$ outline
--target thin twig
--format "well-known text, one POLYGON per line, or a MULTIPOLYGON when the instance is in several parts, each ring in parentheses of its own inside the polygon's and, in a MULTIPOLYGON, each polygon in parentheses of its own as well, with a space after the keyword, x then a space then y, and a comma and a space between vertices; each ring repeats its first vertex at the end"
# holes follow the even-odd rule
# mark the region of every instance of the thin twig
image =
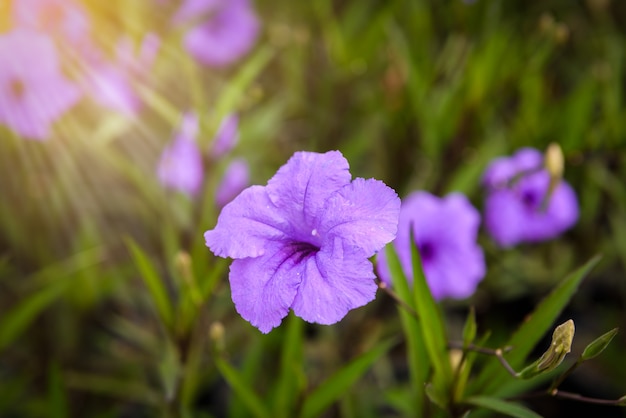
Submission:
POLYGON ((560 391, 555 389, 548 393, 548 394, 554 397, 568 399, 583 402, 595 404, 608 405, 619 405, 623 402, 623 398, 612 400, 608 399, 604 399, 594 398, 584 396, 577 394, 564 391, 560 391))
POLYGON ((410 314, 416 318, 418 318, 416 311, 404 301, 392 290, 383 282, 379 280, 378 285, 381 290, 385 291, 388 295, 404 309, 410 314))
POLYGON ((507 371, 510 374, 514 377, 519 377, 518 373, 517 373, 503 356, 503 354, 511 350, 512 348, 511 346, 507 346, 503 348, 492 349, 490 348, 477 346, 473 344, 464 345, 462 342, 450 341, 448 344, 450 348, 456 348, 475 352, 487 355, 491 355, 497 357, 501 364, 507 371))

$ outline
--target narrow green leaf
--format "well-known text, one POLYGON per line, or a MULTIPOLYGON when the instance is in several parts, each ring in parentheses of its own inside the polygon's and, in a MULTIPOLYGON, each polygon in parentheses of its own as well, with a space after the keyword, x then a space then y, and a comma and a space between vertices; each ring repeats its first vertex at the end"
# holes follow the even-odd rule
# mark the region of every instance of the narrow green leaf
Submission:
POLYGON ((249 87, 254 80, 269 62, 274 54, 273 47, 266 45, 258 49, 245 63, 234 77, 230 78, 228 83, 225 83, 224 88, 214 106, 217 118, 215 127, 222 120, 225 115, 233 110, 240 98, 249 87))
POLYGON ((275 404, 273 416, 278 418, 283 417, 288 418, 293 416, 293 410, 298 396, 303 386, 303 382, 302 377, 304 373, 302 369, 303 343, 302 333, 303 327, 303 321, 291 313, 286 320, 285 333, 282 344, 281 367, 280 373, 275 388, 274 398, 275 404))
POLYGON ((413 310, 413 313, 408 312, 404 306, 399 305, 398 308, 403 330, 406 340, 406 347, 412 391, 411 401, 415 407, 414 411, 423 411, 425 403, 424 383, 427 379, 430 372, 430 363, 422 335, 421 326, 414 313, 414 303, 408 283, 407 279, 404 274, 399 260, 394 250, 393 245, 387 245, 386 249, 387 262, 391 276, 394 291, 396 291, 398 296, 409 308, 413 310))
POLYGON ((127 246, 130 250, 135 263, 138 268, 155 304, 158 313, 165 325, 170 326, 173 320, 173 308, 164 285, 155 267, 141 248, 138 247, 132 239, 126 237, 125 241, 127 246))
POLYGON ((64 373, 64 379, 67 386, 73 389, 94 393, 103 396, 109 396, 127 401, 138 402, 146 405, 157 406, 161 404, 162 398, 159 394, 144 384, 136 381, 130 381, 104 376, 69 371, 64 373))
POLYGON ((584 350, 580 358, 584 361, 591 359, 599 355, 606 348, 618 331, 618 328, 615 328, 599 337, 588 345, 584 350))
POLYGON ((236 397, 235 402, 241 402, 242 405, 246 406, 250 413, 257 418, 267 418, 271 417, 262 400, 244 381, 244 380, 237 370, 235 369, 222 358, 218 356, 215 359, 215 363, 221 374, 233 390, 236 397))
POLYGON ((68 406, 60 368, 58 363, 53 362, 49 368, 48 375, 48 400, 47 413, 50 418, 64 418, 69 416, 68 406))
POLYGON ((372 349, 353 360, 317 387, 305 400, 300 414, 301 418, 312 418, 318 416, 342 396, 369 368, 376 360, 390 349, 395 344, 395 340, 387 340, 380 343, 372 349))
MULTIPOLYGON (((506 356, 508 361, 513 368, 518 369, 536 344, 547 331, 577 290, 583 279, 600 260, 600 256, 596 256, 581 267, 566 277, 561 284, 557 287, 538 305, 534 311, 513 335, 506 345, 514 347, 506 356)), ((496 359, 492 359, 485 367, 478 377, 474 388, 479 388, 480 393, 494 394, 507 390, 507 382, 513 381, 510 376, 496 359)))
POLYGON ((57 285, 48 287, 38 291, 28 297, 7 313, 5 313, 0 321, 0 350, 4 348, 13 342, 21 335, 36 318, 37 316, 61 296, 66 287, 57 285))
POLYGON ((541 416, 529 409, 519 404, 508 402, 501 399, 483 396, 475 396, 466 399, 465 402, 472 405, 484 408, 513 417, 520 418, 541 418, 541 416))
POLYGON ((477 326, 475 316, 475 311, 473 307, 471 307, 466 320, 463 331, 463 343, 464 347, 466 347, 473 342, 476 336, 477 326))
POLYGON ((446 330, 438 304, 434 300, 423 271, 421 264, 420 256, 412 233, 411 235, 411 245, 413 272, 413 291, 414 305, 421 323, 428 325, 421 327, 423 337, 427 351, 435 373, 434 380, 435 390, 439 391, 441 399, 443 393, 448 393, 452 379, 452 371, 447 349, 447 339, 446 330))

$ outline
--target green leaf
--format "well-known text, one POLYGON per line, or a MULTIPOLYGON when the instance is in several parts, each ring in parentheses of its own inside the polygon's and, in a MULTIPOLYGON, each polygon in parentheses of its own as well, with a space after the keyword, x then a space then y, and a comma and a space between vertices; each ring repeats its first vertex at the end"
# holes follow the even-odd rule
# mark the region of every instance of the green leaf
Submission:
POLYGON ((246 407, 252 415, 258 418, 267 418, 272 417, 260 397, 254 392, 252 388, 247 385, 242 377, 236 369, 235 369, 222 358, 218 356, 215 359, 215 363, 221 374, 233 390, 235 394, 235 398, 234 402, 239 402, 246 407))
POLYGON ((380 343, 372 349, 353 360, 317 387, 305 400, 300 414, 301 418, 312 418, 318 416, 342 396, 368 369, 376 360, 390 349, 395 344, 395 340, 387 340, 380 343))
POLYGON ((215 125, 217 127, 219 122, 223 119, 223 117, 234 109, 238 101, 254 80, 270 61, 274 54, 273 47, 266 45, 258 49, 246 62, 235 76, 229 79, 228 83, 225 83, 224 88, 214 106, 217 118, 215 125))
POLYGON ((465 403, 484 408, 513 417, 522 418, 541 418, 541 416, 529 409, 519 404, 508 402, 501 399, 483 396, 476 396, 465 399, 465 403))
POLYGON ((447 349, 447 339, 446 330, 438 304, 435 302, 423 272, 419 253, 412 232, 411 237, 411 247, 413 271, 413 291, 414 305, 421 324, 426 326, 421 326, 422 334, 429 357, 435 372, 434 379, 435 390, 439 391, 440 395, 439 398, 442 398, 444 393, 448 393, 452 379, 452 371, 447 349))
POLYGON ((64 418, 69 416, 68 406, 60 368, 58 362, 53 362, 50 366, 48 372, 48 400, 47 413, 49 417, 56 418, 64 418))
POLYGON ((293 412, 297 398, 304 386, 304 372, 302 369, 303 345, 302 331, 303 329, 303 321, 291 313, 287 319, 284 329, 285 333, 282 344, 281 367, 277 383, 275 384, 274 409, 273 417, 283 417, 287 418, 293 416, 293 412))
POLYGON ((67 287, 67 281, 62 281, 60 285, 49 286, 36 292, 28 297, 7 313, 4 314, 0 322, 0 350, 12 343, 36 319, 38 315, 59 298, 63 293, 67 287))
POLYGON ((463 331, 463 343, 464 347, 466 347, 473 342, 476 336, 477 330, 477 326, 475 316, 475 311, 473 307, 471 307, 466 320, 463 331))
POLYGON ((163 282, 155 267, 141 248, 139 248, 131 238, 126 238, 125 241, 127 246, 130 250, 135 263, 138 268, 155 304, 158 313, 165 325, 171 326, 173 319, 173 308, 163 282))
POLYGON ((399 260, 392 244, 385 247, 387 262, 391 277, 394 291, 395 290, 398 296, 413 312, 407 311, 406 307, 399 305, 398 308, 403 330, 406 340, 406 347, 412 391, 411 400, 416 411, 423 411, 425 402, 424 382, 426 382, 431 369, 427 351, 422 336, 421 326, 415 315, 414 303, 407 279, 404 274, 399 260))
MULTIPOLYGON (((577 290, 583 279, 600 260, 600 256, 596 256, 581 267, 566 277, 561 284, 554 289, 536 308, 532 314, 522 324, 507 343, 506 345, 514 347, 506 356, 509 363, 513 368, 519 368, 536 344, 547 331, 577 290)), ((479 393, 492 394, 500 393, 507 389, 508 383, 515 382, 496 359, 492 359, 485 367, 477 379, 474 389, 478 388, 479 393)))
POLYGON ((588 345, 584 350, 580 358, 584 361, 591 359, 599 355, 609 344, 617 333, 619 328, 615 328, 599 337, 588 345))

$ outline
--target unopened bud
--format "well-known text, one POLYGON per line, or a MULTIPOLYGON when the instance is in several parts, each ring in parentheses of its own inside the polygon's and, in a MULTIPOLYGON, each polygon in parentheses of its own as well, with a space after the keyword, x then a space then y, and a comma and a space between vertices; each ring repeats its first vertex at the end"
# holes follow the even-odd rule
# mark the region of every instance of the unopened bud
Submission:
POLYGON ((542 32, 547 33, 551 33, 554 27, 555 22, 553 16, 548 13, 544 13, 540 16, 539 23, 539 27, 542 32))
POLYGON ((451 364, 453 370, 455 370, 461 367, 461 362, 463 358, 463 351, 459 349, 452 349, 449 352, 450 365, 451 364))
POLYGON ((554 30, 554 37, 556 42, 560 44, 565 43, 569 38, 570 31, 568 27, 565 23, 557 23, 557 24, 554 30))
POLYGON ((552 178, 561 179, 563 175, 564 171, 564 158, 562 150, 560 146, 556 143, 551 143, 548 147, 545 152, 544 159, 544 164, 549 173, 552 178))
POLYGON ((177 269, 180 273, 182 278, 188 283, 192 280, 191 260, 190 256, 187 252, 183 251, 179 251, 175 258, 175 265, 177 269))
POLYGON ((571 350, 571 346, 575 331, 574 323, 571 319, 555 328, 550 346, 546 352, 536 361, 521 371, 518 375, 524 379, 528 379, 543 373, 553 370, 561 364, 565 357, 571 350))
POLYGON ((223 351, 225 347, 225 329, 222 323, 218 321, 211 323, 209 331, 209 336, 214 345, 215 349, 218 351, 223 351))

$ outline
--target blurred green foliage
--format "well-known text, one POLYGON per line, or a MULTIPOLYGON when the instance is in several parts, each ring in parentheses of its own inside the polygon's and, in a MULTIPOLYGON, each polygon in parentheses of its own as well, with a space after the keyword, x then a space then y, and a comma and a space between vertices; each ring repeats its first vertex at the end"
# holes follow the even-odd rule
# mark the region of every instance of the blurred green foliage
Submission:
MULTIPOLYGON (((126 118, 85 104, 63 118, 51 142, 26 142, 0 126, 0 416, 13 417, 185 417, 294 416, 382 417, 408 416, 426 406, 408 401, 426 376, 413 366, 442 348, 439 335, 427 351, 411 314, 395 312, 393 300, 380 291, 376 302, 350 313, 341 323, 331 327, 308 325, 291 316, 269 335, 262 335, 234 312, 227 281, 228 262, 211 256, 201 234, 214 226, 218 211, 212 198, 227 161, 216 161, 209 167, 203 195, 195 200, 162 190, 154 172, 160 151, 171 138, 183 112, 193 108, 201 117, 201 144, 206 150, 224 114, 240 112, 241 139, 233 155, 245 157, 252 165, 253 183, 262 184, 297 150, 342 150, 355 176, 380 178, 402 195, 420 188, 439 195, 460 190, 481 208, 480 176, 490 159, 528 145, 544 150, 551 141, 561 144, 566 158, 565 177, 578 193, 582 215, 576 227, 559 239, 501 251, 485 235, 480 238, 487 256, 488 275, 472 300, 442 304, 449 339, 460 340, 468 306, 475 306, 478 341, 485 346, 502 347, 528 313, 565 275, 599 253, 603 257, 560 316, 556 311, 549 318, 574 318, 576 334, 572 351, 578 355, 586 345, 610 328, 626 328, 626 186, 626 108, 625 104, 626 3, 607 0, 492 1, 378 0, 257 1, 255 6, 263 23, 263 33, 252 53, 236 65, 220 71, 199 66, 180 46, 180 33, 167 27, 178 2, 87 2, 96 33, 106 41, 126 32, 136 40, 149 31, 163 35, 163 45, 151 76, 139 89, 146 106, 138 118, 126 118)), ((604 351, 565 381, 574 391, 613 400, 626 393, 625 337, 619 333, 604 351)), ((529 404, 537 411, 555 416, 576 407, 580 415, 626 416, 622 409, 543 400, 529 404)), ((484 384, 519 387, 497 367, 497 361, 472 353, 465 360, 484 367, 484 384)), ((475 397, 467 402, 507 413, 498 399, 475 397)), ((514 355, 518 369, 543 333, 514 355)))

